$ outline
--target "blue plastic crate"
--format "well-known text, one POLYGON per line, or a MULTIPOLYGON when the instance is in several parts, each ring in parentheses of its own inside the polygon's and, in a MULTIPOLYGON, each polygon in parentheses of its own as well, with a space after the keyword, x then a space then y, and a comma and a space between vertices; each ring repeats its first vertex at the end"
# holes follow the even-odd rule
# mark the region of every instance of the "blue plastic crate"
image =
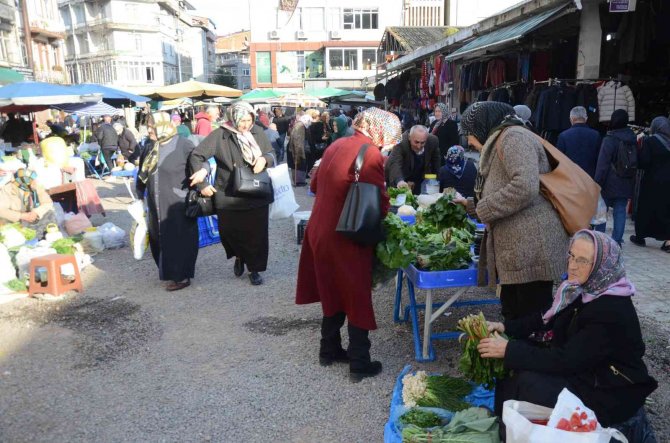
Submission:
POLYGON ((477 264, 471 263, 470 268, 459 270, 431 271, 422 271, 418 269, 412 264, 404 270, 405 273, 417 289, 435 289, 455 287, 473 286, 477 286, 477 264))
POLYGON ((401 215, 399 216, 402 221, 410 225, 414 225, 416 222, 416 216, 414 215, 401 215))

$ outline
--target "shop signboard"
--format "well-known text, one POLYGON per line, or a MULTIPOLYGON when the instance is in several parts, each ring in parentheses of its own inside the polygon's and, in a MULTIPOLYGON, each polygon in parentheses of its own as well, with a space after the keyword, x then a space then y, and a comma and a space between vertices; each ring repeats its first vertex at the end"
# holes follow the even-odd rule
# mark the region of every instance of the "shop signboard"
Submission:
POLYGON ((272 83, 272 75, 271 56, 271 52, 256 52, 256 79, 257 83, 272 83))
POLYGON ((631 10, 630 6, 630 0, 610 0, 609 9, 610 12, 628 12, 631 10))

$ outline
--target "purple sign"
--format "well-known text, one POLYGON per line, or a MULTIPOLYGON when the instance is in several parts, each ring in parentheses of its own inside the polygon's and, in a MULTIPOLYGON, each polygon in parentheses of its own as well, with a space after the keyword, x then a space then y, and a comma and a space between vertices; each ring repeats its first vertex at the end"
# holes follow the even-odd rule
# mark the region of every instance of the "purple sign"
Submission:
POLYGON ((610 0, 609 11, 612 12, 628 12, 629 10, 630 4, 630 0, 610 0))

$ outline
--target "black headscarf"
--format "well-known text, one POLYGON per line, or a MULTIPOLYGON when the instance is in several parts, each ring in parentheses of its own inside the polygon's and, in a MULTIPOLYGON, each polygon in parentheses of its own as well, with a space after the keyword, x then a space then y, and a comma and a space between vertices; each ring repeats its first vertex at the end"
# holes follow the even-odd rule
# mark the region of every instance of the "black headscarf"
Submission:
POLYGON ((511 105, 500 102, 479 102, 475 103, 469 107, 462 116, 461 125, 462 131, 467 135, 474 135, 480 143, 485 144, 490 134, 504 121, 506 116, 515 115, 514 109, 511 105))
POLYGON ((611 117, 609 130, 613 130, 626 128, 629 122, 629 117, 627 111, 622 109, 618 109, 613 112, 611 117))

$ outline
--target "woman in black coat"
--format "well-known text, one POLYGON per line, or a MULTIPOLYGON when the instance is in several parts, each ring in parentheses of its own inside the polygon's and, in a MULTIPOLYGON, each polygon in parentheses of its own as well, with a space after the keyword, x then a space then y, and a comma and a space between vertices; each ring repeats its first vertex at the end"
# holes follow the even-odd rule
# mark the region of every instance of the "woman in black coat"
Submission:
POLYGON ((561 390, 567 388, 581 399, 585 405, 594 411, 601 425, 606 427, 618 425, 635 416, 644 418, 645 399, 657 388, 657 382, 649 375, 643 359, 645 348, 637 315, 631 299, 636 289, 626 277, 621 249, 611 237, 599 232, 582 230, 573 237, 568 255, 568 279, 559 286, 551 308, 545 313, 538 312, 522 318, 501 323, 489 323, 489 331, 497 331, 493 338, 482 339, 478 347, 483 358, 502 358, 506 369, 514 371, 511 377, 498 381, 496 388, 496 413, 501 414, 503 401, 511 399, 525 401, 548 407, 553 407, 561 390), (543 345, 527 340, 531 333, 545 331, 543 345), (510 337, 509 341, 496 334, 504 332, 510 337))
POLYGON ((442 103, 438 103, 434 110, 435 119, 431 124, 429 128, 430 133, 437 136, 439 140, 439 145, 441 156, 441 165, 445 165, 445 159, 449 148, 455 145, 459 145, 460 140, 457 123, 449 117, 449 111, 447 106, 442 103))
POLYGON ((262 284, 262 279, 259 273, 266 270, 269 249, 268 228, 269 205, 273 202, 273 195, 263 198, 246 198, 233 196, 233 167, 250 167, 256 175, 274 164, 274 152, 270 143, 262 128, 254 124, 255 114, 251 105, 243 100, 230 106, 227 111, 225 123, 206 137, 192 153, 190 159, 192 185, 197 185, 202 195, 214 198, 214 204, 218 217, 220 236, 228 258, 236 257, 234 272, 236 276, 242 276, 246 264, 252 286, 262 284), (215 160, 217 165, 215 185, 211 186, 204 180, 209 172, 205 164, 212 156, 215 160))
POLYGON ((640 246, 645 246, 645 237, 651 237, 664 242, 661 249, 670 254, 670 191, 670 150, 670 120, 664 117, 657 117, 651 122, 651 136, 644 138, 638 158, 638 167, 644 171, 640 187, 637 215, 635 221, 635 234, 630 237, 631 242, 640 246))
POLYGON ((148 144, 141 157, 136 185, 138 195, 142 196, 147 192, 149 246, 159 271, 159 280, 170 281, 165 290, 174 291, 188 287, 194 274, 198 251, 198 230, 197 219, 186 217, 186 197, 189 187, 188 177, 190 176, 188 161, 189 156, 194 147, 193 143, 184 138, 177 136, 177 129, 166 112, 156 112, 149 119, 152 140, 148 144))

